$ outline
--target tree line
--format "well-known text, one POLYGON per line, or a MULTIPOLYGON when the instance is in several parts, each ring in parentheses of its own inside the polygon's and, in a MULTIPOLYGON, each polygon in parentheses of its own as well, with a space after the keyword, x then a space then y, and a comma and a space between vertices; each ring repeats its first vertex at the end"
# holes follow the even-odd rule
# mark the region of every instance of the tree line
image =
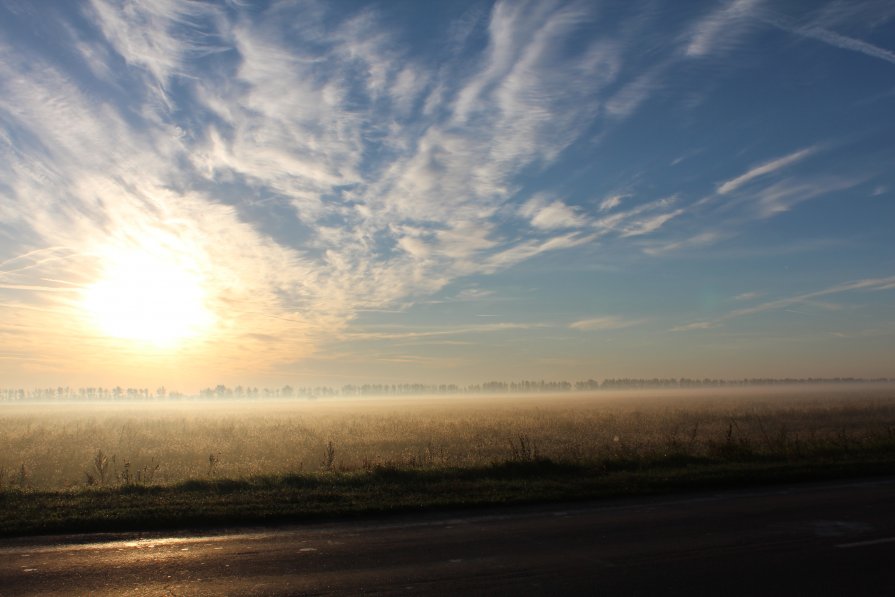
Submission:
POLYGON ((349 384, 336 388, 328 386, 284 386, 277 388, 263 388, 239 385, 232 387, 221 384, 203 389, 197 394, 187 394, 177 391, 169 391, 163 385, 153 390, 148 388, 98 387, 73 388, 60 386, 43 388, 0 388, 0 401, 97 401, 211 399, 279 399, 333 397, 487 394, 555 393, 629 389, 718 388, 822 384, 894 383, 895 378, 874 378, 837 377, 833 378, 745 378, 741 379, 647 378, 606 378, 601 381, 590 379, 575 382, 561 381, 492 381, 469 385, 408 383, 396 384, 349 384))

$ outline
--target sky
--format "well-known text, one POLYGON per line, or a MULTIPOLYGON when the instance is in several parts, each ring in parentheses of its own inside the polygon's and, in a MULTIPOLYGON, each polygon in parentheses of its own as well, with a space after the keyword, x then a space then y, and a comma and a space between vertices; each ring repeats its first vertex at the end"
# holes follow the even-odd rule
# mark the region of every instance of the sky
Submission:
POLYGON ((7 1, 0 4, 0 386, 165 386, 190 391, 218 383, 268 386, 373 383, 477 383, 493 379, 575 380, 614 377, 895 377, 895 3, 888 1, 540 1, 115 2, 7 1))

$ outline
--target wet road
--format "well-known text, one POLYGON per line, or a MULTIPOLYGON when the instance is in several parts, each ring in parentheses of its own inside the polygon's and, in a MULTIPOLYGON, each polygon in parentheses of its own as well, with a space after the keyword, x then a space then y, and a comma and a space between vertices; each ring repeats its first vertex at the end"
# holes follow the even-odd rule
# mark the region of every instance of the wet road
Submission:
POLYGON ((393 518, 361 523, 337 523, 205 533, 59 537, 0 541, 0 595, 348 595, 371 594, 430 595, 765 595, 895 595, 895 479, 739 491, 692 494, 673 497, 393 518))

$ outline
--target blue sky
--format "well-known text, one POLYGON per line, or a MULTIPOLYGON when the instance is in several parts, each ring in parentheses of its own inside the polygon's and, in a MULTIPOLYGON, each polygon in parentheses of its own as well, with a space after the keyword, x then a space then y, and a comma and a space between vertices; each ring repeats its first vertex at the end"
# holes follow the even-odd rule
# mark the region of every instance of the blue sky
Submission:
POLYGON ((895 376, 895 207, 895 6, 890 2, 313 2, 96 2, 4 2, 0 14, 0 374, 10 385, 163 384, 190 389, 216 383, 476 382, 491 379, 577 379, 612 377, 895 376))

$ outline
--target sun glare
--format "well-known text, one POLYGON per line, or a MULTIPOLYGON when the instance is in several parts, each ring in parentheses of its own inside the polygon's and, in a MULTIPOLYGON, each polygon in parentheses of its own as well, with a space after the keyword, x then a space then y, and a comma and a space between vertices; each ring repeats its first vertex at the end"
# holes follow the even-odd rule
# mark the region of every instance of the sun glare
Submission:
POLYGON ((109 263, 102 278, 84 289, 83 306, 93 324, 106 336, 148 344, 158 347, 171 348, 187 340, 205 334, 215 319, 205 305, 206 294, 199 278, 175 258, 145 253, 135 252, 119 256, 109 263))

